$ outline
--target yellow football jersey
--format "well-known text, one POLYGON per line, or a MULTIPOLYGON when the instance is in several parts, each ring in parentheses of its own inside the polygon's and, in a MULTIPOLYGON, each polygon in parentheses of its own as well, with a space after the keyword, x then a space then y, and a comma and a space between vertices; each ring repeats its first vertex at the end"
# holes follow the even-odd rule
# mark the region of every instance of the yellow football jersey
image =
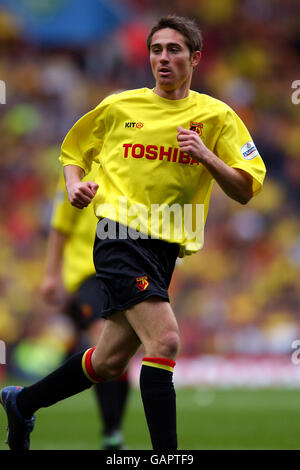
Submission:
POLYGON ((169 100, 161 97, 148 88, 143 88, 124 92, 107 97, 94 109, 81 118, 68 133, 62 145, 61 160, 64 165, 72 164, 82 167, 86 173, 90 171, 91 165, 94 160, 100 163, 102 169, 97 178, 99 189, 94 201, 95 211, 98 218, 105 217, 115 220, 149 235, 180 244, 180 257, 198 251, 202 244, 202 235, 208 209, 213 182, 213 177, 205 167, 190 156, 180 150, 177 139, 177 126, 197 131, 206 146, 229 166, 244 170, 253 177, 253 194, 257 194, 261 189, 266 171, 265 166, 245 125, 232 109, 224 103, 207 95, 190 91, 188 97, 180 100, 169 100), (202 209, 202 219, 198 218, 198 207, 202 209))
MULTIPOLYGON (((93 260, 93 246, 98 219, 95 215, 93 205, 90 204, 87 208, 79 209, 71 205, 68 199, 63 172, 61 172, 58 183, 53 208, 51 227, 67 235, 67 239, 64 248, 63 256, 62 273, 63 282, 66 289, 71 292, 76 291, 84 280, 95 274, 95 270, 93 260)), ((94 164, 92 170, 84 179, 94 181, 95 176, 98 172, 99 164, 94 164)))

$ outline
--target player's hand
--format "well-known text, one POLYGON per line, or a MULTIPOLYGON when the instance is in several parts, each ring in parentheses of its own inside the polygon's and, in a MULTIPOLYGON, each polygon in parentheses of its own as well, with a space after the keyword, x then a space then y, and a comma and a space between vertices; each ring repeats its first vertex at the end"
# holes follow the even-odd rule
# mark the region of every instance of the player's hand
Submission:
POLYGON ((72 205, 80 209, 88 206, 94 197, 98 189, 98 184, 90 181, 83 182, 79 181, 67 187, 68 195, 69 200, 72 205))
POLYGON ((51 276, 47 276, 44 280, 41 286, 41 294, 44 301, 49 304, 53 304, 57 303, 57 299, 58 291, 61 285, 60 280, 56 277, 51 276))
POLYGON ((178 133, 177 138, 179 146, 182 152, 184 152, 188 154, 195 159, 201 162, 202 158, 201 158, 207 149, 197 132, 182 128, 181 126, 177 128, 178 133))

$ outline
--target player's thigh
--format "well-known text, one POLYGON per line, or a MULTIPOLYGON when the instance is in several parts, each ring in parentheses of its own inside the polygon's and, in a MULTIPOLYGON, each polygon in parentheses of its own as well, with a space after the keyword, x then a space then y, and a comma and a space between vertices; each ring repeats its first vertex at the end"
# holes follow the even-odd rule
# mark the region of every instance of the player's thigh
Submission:
POLYGON ((89 339, 91 345, 95 346, 97 343, 104 327, 105 321, 102 317, 91 322, 92 323, 88 326, 87 331, 89 339))
POLYGON ((179 329, 175 315, 169 303, 157 297, 152 297, 140 303, 125 311, 125 314, 129 322, 144 346, 146 355, 159 355, 165 357, 169 357, 173 359, 176 357, 179 345, 179 329))
POLYGON ((111 374, 118 375, 118 371, 122 373, 127 366, 129 361, 141 344, 140 340, 126 318, 123 312, 118 312, 106 318, 103 327, 93 355, 93 364, 96 370, 103 372, 107 371, 111 374))

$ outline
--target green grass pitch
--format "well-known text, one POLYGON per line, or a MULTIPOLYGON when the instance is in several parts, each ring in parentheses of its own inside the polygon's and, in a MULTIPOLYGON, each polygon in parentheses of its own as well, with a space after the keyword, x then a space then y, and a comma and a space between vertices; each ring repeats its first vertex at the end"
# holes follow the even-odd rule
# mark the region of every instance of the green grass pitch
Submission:
MULTIPOLYGON (((300 449, 300 389, 225 389, 177 388, 178 431, 179 449, 236 450, 253 450, 257 449, 280 450, 300 449)), ((50 408, 38 411, 36 424, 31 440, 31 449, 50 450, 96 450, 100 448, 100 423, 97 409, 92 391, 88 390, 76 396, 57 404, 50 408)), ((123 425, 127 450, 151 450, 150 441, 144 415, 139 390, 131 389, 123 425)), ((0 415, 0 450, 8 449, 4 442, 6 435, 6 416, 1 406, 0 415)))

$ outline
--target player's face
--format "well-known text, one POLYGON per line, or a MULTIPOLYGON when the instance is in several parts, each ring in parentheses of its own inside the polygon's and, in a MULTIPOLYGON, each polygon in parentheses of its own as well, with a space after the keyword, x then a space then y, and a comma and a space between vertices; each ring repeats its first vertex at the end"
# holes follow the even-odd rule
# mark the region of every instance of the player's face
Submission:
MULTIPOLYGON (((165 92, 169 93, 178 90, 182 90, 184 95, 187 96, 190 85, 193 70, 200 60, 201 54, 199 51, 194 53, 192 57, 189 49, 185 42, 184 36, 176 30, 169 28, 165 28, 158 31, 153 35, 150 50, 150 60, 152 71, 156 81, 156 92, 163 96, 165 92)), ((177 100, 181 97, 176 96, 177 100)))

